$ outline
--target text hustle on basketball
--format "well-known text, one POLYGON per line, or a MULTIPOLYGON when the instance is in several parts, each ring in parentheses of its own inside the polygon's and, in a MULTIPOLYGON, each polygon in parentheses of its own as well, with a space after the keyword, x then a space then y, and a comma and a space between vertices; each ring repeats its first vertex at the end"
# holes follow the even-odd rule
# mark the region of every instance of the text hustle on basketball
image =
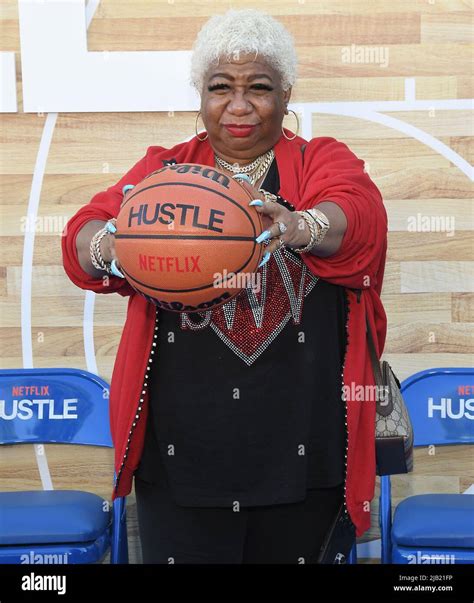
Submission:
POLYGON ((165 225, 172 225, 178 217, 180 227, 188 225, 193 227, 222 233, 223 229, 215 225, 224 223, 220 216, 225 216, 225 212, 217 209, 211 209, 207 212, 197 205, 182 203, 167 203, 157 203, 150 207, 149 203, 140 204, 137 209, 130 208, 128 218, 128 226, 145 224, 150 225, 154 224, 158 222, 165 225), (205 219, 204 223, 199 221, 205 219), (209 214, 204 218, 205 213, 209 214))

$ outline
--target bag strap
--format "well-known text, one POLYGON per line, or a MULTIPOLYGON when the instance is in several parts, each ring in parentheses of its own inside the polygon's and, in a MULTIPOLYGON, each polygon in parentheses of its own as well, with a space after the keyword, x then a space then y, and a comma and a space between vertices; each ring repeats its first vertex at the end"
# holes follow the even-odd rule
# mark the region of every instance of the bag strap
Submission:
MULTIPOLYGON (((373 336, 366 311, 365 319, 366 317, 366 334, 368 343, 369 353, 373 370, 376 385, 385 388, 389 385, 384 382, 380 361, 377 356, 373 336)), ((391 403, 390 393, 387 401, 385 398, 381 399, 379 394, 376 400, 376 412, 383 416, 387 416, 392 412, 393 408, 392 402, 391 403)))
MULTIPOLYGON (((393 410, 392 392, 390 390, 389 383, 384 378, 382 372, 380 360, 377 357, 373 338, 368 318, 366 313, 366 324, 368 344, 376 384, 384 388, 386 397, 382 397, 381 390, 376 400, 376 412, 383 417, 389 416, 393 410)), ((390 373, 396 381, 399 388, 401 387, 396 377, 389 367, 390 373)))
POLYGON ((381 369, 379 360, 376 353, 375 346, 367 314, 366 315, 366 330, 367 338, 368 342, 369 352, 374 373, 375 380, 377 385, 383 385, 383 381, 381 369))

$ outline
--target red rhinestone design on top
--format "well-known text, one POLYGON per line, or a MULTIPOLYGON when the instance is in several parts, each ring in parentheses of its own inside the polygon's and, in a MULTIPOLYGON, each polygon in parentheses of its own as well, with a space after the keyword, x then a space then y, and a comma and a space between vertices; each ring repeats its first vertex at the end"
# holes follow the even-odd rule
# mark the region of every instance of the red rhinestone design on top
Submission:
POLYGON ((279 334, 291 318, 296 325, 300 323, 302 315, 304 299, 320 279, 309 271, 302 259, 284 247, 274 252, 268 262, 259 269, 260 289, 255 291, 251 286, 244 289, 234 298, 225 304, 212 310, 194 313, 181 313, 180 329, 199 330, 210 327, 227 346, 249 366, 253 363, 279 334), (196 320, 198 314, 201 320, 196 320))

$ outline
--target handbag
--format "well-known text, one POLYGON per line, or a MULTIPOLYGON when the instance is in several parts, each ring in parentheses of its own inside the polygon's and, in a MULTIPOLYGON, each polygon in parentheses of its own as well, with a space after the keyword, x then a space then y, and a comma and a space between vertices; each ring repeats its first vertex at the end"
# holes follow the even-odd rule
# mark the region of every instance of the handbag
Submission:
POLYGON ((413 445, 414 439, 413 428, 406 405, 403 399, 400 383, 387 361, 380 362, 376 354, 374 342, 369 322, 366 315, 366 323, 368 344, 376 385, 379 386, 376 407, 375 437, 376 449, 376 471, 378 476, 407 473, 413 471, 413 445))
POLYGON ((339 510, 325 537, 320 549, 319 555, 316 562, 318 564, 345 564, 348 556, 355 542, 356 534, 354 525, 345 509, 344 503, 341 503, 339 510))

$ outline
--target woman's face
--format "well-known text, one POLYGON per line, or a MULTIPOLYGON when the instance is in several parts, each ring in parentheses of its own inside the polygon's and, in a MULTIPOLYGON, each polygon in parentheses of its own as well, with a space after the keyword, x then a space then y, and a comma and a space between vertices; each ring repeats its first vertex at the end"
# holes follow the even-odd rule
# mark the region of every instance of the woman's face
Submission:
POLYGON ((218 66, 213 66, 206 72, 201 99, 202 118, 209 137, 209 141, 216 153, 227 161, 240 163, 249 162, 265 152, 277 142, 281 134, 281 125, 292 90, 283 91, 279 74, 262 59, 254 61, 254 55, 243 55, 228 62, 219 62, 218 66))

